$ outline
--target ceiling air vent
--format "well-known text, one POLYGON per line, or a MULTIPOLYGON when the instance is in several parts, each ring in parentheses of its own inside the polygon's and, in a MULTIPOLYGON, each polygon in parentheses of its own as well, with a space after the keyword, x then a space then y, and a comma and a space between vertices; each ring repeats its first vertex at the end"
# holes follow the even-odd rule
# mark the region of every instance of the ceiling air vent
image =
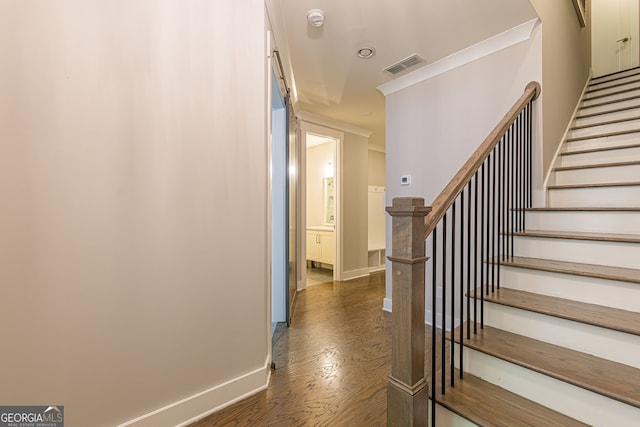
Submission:
POLYGON ((383 71, 391 75, 396 75, 408 69, 422 64, 426 64, 425 60, 417 54, 414 54, 387 67, 383 71))

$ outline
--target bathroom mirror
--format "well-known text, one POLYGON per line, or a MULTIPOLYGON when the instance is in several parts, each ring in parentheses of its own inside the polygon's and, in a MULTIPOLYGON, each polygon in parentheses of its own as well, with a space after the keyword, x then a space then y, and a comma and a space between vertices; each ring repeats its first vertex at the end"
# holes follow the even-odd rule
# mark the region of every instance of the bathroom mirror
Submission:
POLYGON ((334 177, 329 177, 327 178, 323 178, 324 182, 324 221, 325 225, 335 225, 335 198, 334 177))

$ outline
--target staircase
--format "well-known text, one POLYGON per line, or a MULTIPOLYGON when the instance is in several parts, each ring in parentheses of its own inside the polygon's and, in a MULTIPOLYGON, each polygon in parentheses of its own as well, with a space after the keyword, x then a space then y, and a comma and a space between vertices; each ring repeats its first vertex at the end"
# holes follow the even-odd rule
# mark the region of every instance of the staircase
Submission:
MULTIPOLYGON (((640 68, 592 79, 553 172, 551 184, 547 187, 548 207, 527 209, 525 230, 514 235, 514 256, 502 264, 500 289, 485 297, 484 329, 464 341, 464 379, 435 400, 443 406, 477 425, 560 425, 631 426, 640 425, 640 68)), ((459 330, 455 330, 455 341, 459 342, 459 330)))

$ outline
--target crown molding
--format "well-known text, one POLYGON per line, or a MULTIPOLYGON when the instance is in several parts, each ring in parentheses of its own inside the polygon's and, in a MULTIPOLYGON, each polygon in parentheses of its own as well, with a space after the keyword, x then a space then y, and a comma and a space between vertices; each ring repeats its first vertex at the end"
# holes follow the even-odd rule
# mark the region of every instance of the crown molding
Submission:
POLYGON ((396 79, 378 86, 377 89, 386 96, 394 93, 452 70, 482 58, 530 39, 534 29, 540 20, 536 18, 512 28, 504 32, 489 38, 469 47, 454 53, 442 59, 396 79))

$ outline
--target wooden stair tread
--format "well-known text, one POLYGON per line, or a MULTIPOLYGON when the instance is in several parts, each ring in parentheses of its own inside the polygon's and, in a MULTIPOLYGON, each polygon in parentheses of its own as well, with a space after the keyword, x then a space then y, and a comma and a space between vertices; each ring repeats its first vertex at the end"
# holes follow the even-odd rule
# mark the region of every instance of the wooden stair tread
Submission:
POLYGON ((595 103, 587 106, 583 106, 579 109, 583 110, 584 109, 597 107, 614 104, 628 101, 640 99, 640 95, 635 95, 637 96, 632 96, 609 101, 599 102, 601 103, 595 103))
MULTIPOLYGON (((636 90, 640 89, 637 87, 632 88, 623 90, 619 90, 606 94, 601 94, 589 97, 585 99, 584 100, 584 101, 588 101, 596 99, 600 99, 605 97, 618 95, 630 92, 636 90)), ((610 86, 605 89, 609 89, 612 88, 617 86, 610 86)), ((598 90, 597 88, 596 90, 592 90, 591 93, 592 93, 598 90)), ((604 91, 604 88, 600 89, 604 91)))
POLYGON ((624 118, 613 120, 595 123, 591 124, 576 126, 572 127, 572 130, 577 130, 600 126, 615 124, 623 123, 631 121, 640 120, 640 116, 634 116, 632 117, 624 118))
POLYGON ((435 398, 437 403, 480 426, 510 427, 515 425, 520 426, 533 426, 538 427, 556 426, 577 427, 586 425, 555 411, 517 395, 465 372, 463 380, 459 380, 459 374, 456 369, 456 382, 453 388, 447 384, 446 393, 442 395, 439 388, 435 398))
POLYGON ((577 170, 590 169, 610 167, 614 167, 631 166, 640 165, 640 161, 620 161, 618 162, 600 163, 596 163, 581 165, 565 166, 555 167, 553 171, 566 171, 577 170))
POLYGON ((550 185, 546 188, 550 190, 557 189, 568 189, 591 188, 614 187, 639 186, 640 186, 640 182, 615 182, 611 183, 604 183, 582 184, 578 184, 556 185, 550 185))
POLYGON ((629 74, 616 76, 616 75, 625 73, 634 70, 639 70, 640 67, 635 67, 622 71, 618 71, 604 75, 592 78, 589 86, 602 84, 622 79, 637 76, 640 72, 633 73, 629 74))
POLYGON ((634 106, 622 107, 604 111, 585 114, 578 114, 575 119, 581 119, 594 117, 614 113, 627 111, 636 109, 640 108, 640 105, 636 105, 634 106))
POLYGON ((569 142, 582 141, 592 139, 602 138, 632 134, 636 133, 640 133, 640 129, 627 129, 629 130, 624 130, 604 133, 591 135, 576 137, 567 138, 565 142, 569 142))
POLYGON ((531 237, 552 238, 576 240, 600 241, 609 242, 634 243, 640 243, 640 235, 627 234, 607 233, 579 232, 574 232, 539 230, 528 230, 523 232, 515 232, 513 235, 525 237, 531 237))
POLYGON ((640 336, 640 313, 555 297, 507 288, 502 288, 484 297, 485 301, 516 308, 599 327, 640 336))
MULTIPOLYGON (((526 368, 630 405, 640 408, 640 369, 548 343, 484 325, 484 329, 478 329, 478 335, 471 334, 471 340, 465 339, 465 345, 472 348, 526 368)), ((459 343, 459 328, 454 336, 459 343)))
POLYGON ((617 146, 603 147, 594 148, 578 150, 567 152, 562 152, 558 154, 561 156, 567 156, 581 154, 593 153, 607 151, 621 150, 623 149, 640 148, 640 143, 637 144, 629 144, 617 146))
POLYGON ((505 261, 501 261, 500 265, 550 272, 610 280, 621 281, 640 284, 640 270, 636 269, 589 264, 524 257, 512 257, 505 261))
MULTIPOLYGON (((584 93, 588 94, 608 89, 625 86, 631 84, 640 83, 640 79, 637 79, 629 81, 626 82, 618 83, 605 87, 597 88, 588 90, 584 93)), ((628 78, 630 76, 628 76, 624 78, 628 78)), ((630 77, 634 77, 633 75, 630 77)))

